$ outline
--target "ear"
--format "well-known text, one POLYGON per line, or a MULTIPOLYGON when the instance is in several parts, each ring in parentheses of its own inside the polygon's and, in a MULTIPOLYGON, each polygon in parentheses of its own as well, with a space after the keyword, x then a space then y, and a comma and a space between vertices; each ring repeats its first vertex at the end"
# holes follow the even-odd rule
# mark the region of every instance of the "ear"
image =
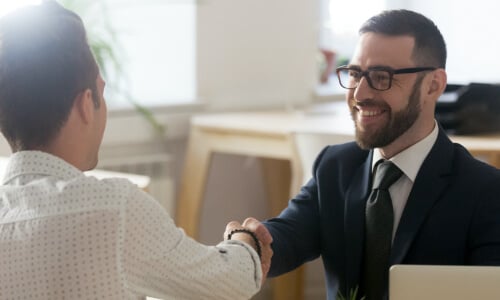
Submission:
POLYGON ((93 121, 95 112, 95 108, 92 96, 92 91, 89 89, 85 90, 79 94, 75 100, 73 109, 76 109, 76 111, 84 123, 87 124, 91 123, 93 121))
POLYGON ((427 92, 427 94, 437 101, 437 100, 445 90, 447 83, 447 75, 445 70, 441 68, 432 72, 432 76, 429 80, 427 92))

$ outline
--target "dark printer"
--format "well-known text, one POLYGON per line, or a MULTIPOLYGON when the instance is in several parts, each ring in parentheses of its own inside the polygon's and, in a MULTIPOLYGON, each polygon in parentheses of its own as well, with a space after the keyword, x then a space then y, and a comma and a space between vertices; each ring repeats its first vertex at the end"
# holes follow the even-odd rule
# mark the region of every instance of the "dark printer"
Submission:
POLYGON ((495 84, 477 83, 471 83, 467 85, 448 84, 443 95, 437 100, 435 116, 437 120, 449 134, 462 135, 469 135, 496 132, 500 132, 500 85, 495 84))

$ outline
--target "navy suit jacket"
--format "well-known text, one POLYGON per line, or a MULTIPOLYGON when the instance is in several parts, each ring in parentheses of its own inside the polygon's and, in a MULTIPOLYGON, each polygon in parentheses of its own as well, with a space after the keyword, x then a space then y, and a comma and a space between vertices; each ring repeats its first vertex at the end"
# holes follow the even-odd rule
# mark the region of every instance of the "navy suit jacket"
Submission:
MULTIPOLYGON (((437 140, 418 172, 394 238, 389 264, 489 265, 500 265, 500 170, 474 159, 463 146, 451 142, 441 128, 437 140)), ((306 262, 322 256, 326 276, 328 299, 335 299, 338 291, 345 295, 360 285, 364 240, 365 204, 371 189, 371 164, 373 152, 360 149, 354 142, 340 145, 328 146, 318 156, 314 164, 312 178, 289 203, 279 216, 264 222, 273 237, 272 247, 274 252, 269 276, 273 277, 290 271, 306 262)))

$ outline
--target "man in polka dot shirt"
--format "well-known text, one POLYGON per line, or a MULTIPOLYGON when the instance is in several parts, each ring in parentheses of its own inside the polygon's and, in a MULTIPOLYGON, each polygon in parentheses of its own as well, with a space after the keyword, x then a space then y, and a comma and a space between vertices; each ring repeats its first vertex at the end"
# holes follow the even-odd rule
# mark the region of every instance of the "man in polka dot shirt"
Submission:
POLYGON ((13 150, 0 190, 0 299, 138 299, 148 296, 166 299, 248 299, 258 291, 267 273, 272 252, 270 246, 271 238, 266 229, 254 219, 248 219, 241 225, 235 222, 227 225, 225 241, 215 246, 204 246, 186 236, 182 229, 177 228, 171 218, 154 199, 125 179, 100 180, 85 176, 83 171, 94 168, 98 160, 98 152, 106 123, 106 104, 103 98, 104 82, 87 43, 85 30, 79 17, 51 0, 39 5, 23 8, 0 19, 0 129, 13 150))

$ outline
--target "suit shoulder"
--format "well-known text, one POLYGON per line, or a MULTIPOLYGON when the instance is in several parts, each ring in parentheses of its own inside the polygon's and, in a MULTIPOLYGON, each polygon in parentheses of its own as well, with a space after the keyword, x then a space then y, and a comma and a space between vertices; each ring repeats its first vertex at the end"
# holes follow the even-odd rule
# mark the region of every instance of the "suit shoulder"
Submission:
POLYGON ((457 161, 458 160, 462 162, 463 167, 472 168, 476 168, 491 172, 498 174, 500 174, 500 169, 498 169, 482 160, 475 157, 471 155, 471 154, 465 147, 460 144, 455 143, 454 145, 456 156, 455 156, 457 161))
POLYGON ((327 146, 320 154, 318 158, 323 164, 330 161, 340 161, 344 162, 355 161, 364 161, 369 153, 369 151, 361 149, 355 142, 349 142, 349 143, 327 146))
POLYGON ((348 143, 328 146, 319 154, 316 160, 314 165, 314 169, 322 169, 326 168, 329 169, 333 168, 352 169, 357 168, 361 164, 366 161, 370 151, 361 149, 355 142, 350 142, 348 143))

